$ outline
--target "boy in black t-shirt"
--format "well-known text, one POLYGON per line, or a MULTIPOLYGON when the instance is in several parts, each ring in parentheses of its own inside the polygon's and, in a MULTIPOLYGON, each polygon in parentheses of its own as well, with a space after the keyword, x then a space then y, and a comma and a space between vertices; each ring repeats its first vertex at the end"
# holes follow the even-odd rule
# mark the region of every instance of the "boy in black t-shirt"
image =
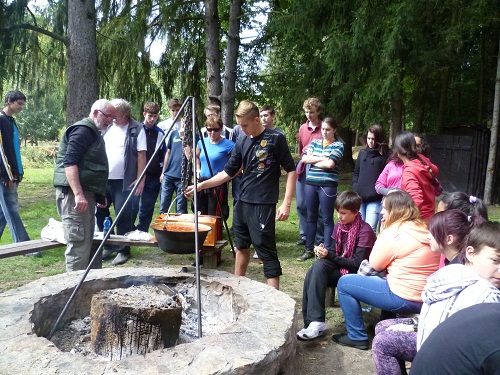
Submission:
MULTIPOLYGON (((235 275, 245 276, 250 257, 249 247, 253 245, 259 257, 264 263, 264 274, 269 285, 279 289, 279 276, 283 273, 277 255, 275 232, 275 220, 287 220, 290 213, 290 208, 295 188, 296 175, 294 162, 283 134, 275 130, 265 129, 260 120, 258 107, 251 102, 245 100, 240 103, 235 113, 237 122, 245 136, 239 137, 230 158, 223 171, 210 179, 197 184, 198 191, 217 186, 228 181, 243 168, 240 196, 233 213, 233 226, 236 248, 235 275), (279 196, 279 181, 282 166, 287 173, 286 189, 283 203, 276 211, 276 206, 279 196)), ((193 193, 194 187, 190 186, 186 192, 188 196, 193 193)))

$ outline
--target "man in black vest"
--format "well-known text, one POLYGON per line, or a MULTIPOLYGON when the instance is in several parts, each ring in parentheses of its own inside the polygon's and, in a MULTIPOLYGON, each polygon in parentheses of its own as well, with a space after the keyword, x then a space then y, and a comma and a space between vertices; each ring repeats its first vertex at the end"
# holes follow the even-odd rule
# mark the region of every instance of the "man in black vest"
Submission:
POLYGON ((160 191, 161 185, 160 178, 162 174, 162 170, 165 153, 165 143, 162 141, 164 134, 163 130, 157 126, 158 115, 160 108, 158 104, 154 102, 146 102, 143 107, 143 114, 144 118, 143 127, 146 136, 147 144, 146 158, 148 163, 157 149, 158 149, 146 172, 144 188, 140 201, 138 222, 136 226, 138 230, 148 232, 154 212, 156 202, 160 191))
MULTIPOLYGON (((108 177, 108 165, 104 143, 100 131, 105 130, 112 122, 116 115, 114 106, 107 99, 100 99, 93 104, 88 118, 82 120, 69 127, 66 131, 60 143, 54 175, 54 185, 56 189, 56 202, 58 211, 62 219, 67 248, 65 253, 66 271, 85 270, 89 264, 94 233, 94 218, 95 206, 105 206, 104 196, 108 177)), ((101 264, 93 264, 93 268, 100 268, 101 264)))

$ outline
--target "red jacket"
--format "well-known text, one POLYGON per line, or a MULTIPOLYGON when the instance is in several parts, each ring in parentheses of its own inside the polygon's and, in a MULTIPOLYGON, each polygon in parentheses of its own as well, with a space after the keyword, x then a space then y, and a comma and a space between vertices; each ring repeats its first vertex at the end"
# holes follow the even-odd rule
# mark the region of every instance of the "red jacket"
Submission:
POLYGON ((431 163, 429 159, 424 156, 419 154, 420 158, 427 163, 427 166, 422 163, 419 159, 415 159, 408 162, 403 166, 402 183, 401 187, 403 191, 408 192, 412 197, 416 205, 420 210, 422 218, 429 222, 435 211, 435 191, 434 187, 431 183, 432 176, 428 169, 431 168, 435 178, 438 174, 438 170, 437 166, 431 163))

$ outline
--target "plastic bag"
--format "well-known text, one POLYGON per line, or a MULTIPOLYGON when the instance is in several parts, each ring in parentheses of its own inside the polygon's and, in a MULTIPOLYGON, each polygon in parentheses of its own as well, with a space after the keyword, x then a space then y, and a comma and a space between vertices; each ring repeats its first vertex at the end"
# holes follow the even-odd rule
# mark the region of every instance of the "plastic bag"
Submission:
POLYGON ((60 242, 58 243, 68 244, 64 237, 64 232, 62 222, 57 221, 53 218, 49 218, 48 224, 42 229, 41 234, 41 238, 46 240, 60 242))
POLYGON ((133 241, 153 241, 153 236, 149 233, 138 230, 134 230, 136 231, 129 232, 124 235, 130 240, 133 241))

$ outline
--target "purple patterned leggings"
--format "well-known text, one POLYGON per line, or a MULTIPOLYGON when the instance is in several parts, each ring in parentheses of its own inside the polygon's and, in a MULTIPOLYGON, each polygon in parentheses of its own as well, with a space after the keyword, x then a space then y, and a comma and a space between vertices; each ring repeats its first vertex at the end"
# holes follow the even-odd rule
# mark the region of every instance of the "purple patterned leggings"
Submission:
POLYGON ((375 326, 375 336, 372 343, 372 350, 376 371, 378 375, 396 375, 407 374, 405 366, 405 361, 412 362, 417 352, 416 346, 417 336, 416 332, 385 331, 389 326, 401 323, 408 320, 407 318, 398 318, 396 319, 389 319, 381 321, 375 326))

